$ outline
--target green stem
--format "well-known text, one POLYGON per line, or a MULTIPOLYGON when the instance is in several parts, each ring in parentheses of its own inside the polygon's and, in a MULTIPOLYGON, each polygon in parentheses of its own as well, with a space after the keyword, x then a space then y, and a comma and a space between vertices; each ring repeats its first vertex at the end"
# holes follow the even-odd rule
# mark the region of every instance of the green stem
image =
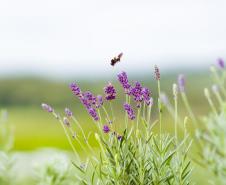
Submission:
POLYGON ((177 130, 178 118, 178 114, 177 101, 177 97, 175 97, 175 133, 176 143, 177 141, 177 130))
POLYGON ((218 115, 217 110, 215 107, 213 102, 210 96, 208 89, 205 89, 205 95, 212 110, 215 114, 216 115, 218 115))
POLYGON ((138 108, 137 118, 136 131, 137 132, 138 131, 139 123, 140 112, 140 108, 138 108))
POLYGON ((102 106, 103 109, 109 122, 111 121, 108 113, 104 106, 102 106))
POLYGON ((160 95, 161 91, 160 80, 156 81, 158 82, 158 102, 159 116, 159 120, 160 128, 159 132, 160 136, 160 148, 162 149, 161 135, 162 133, 162 104, 160 100, 160 95))
POLYGON ((80 159, 78 154, 73 144, 69 135, 68 134, 63 122, 60 118, 59 120, 60 124, 62 127, 64 131, 70 145, 75 155, 80 159))
POLYGON ((226 90, 224 86, 224 83, 221 82, 223 82, 220 78, 215 68, 213 68, 212 71, 214 75, 215 80, 219 85, 224 95, 225 97, 226 95, 226 90))
POLYGON ((152 105, 149 105, 147 111, 147 123, 149 127, 151 122, 151 120, 150 122, 151 118, 152 105))
POLYGON ((189 103, 186 95, 185 92, 181 92, 182 99, 186 108, 188 112, 190 117, 191 117, 193 124, 196 124, 197 127, 197 120, 193 112, 189 103))
POLYGON ((77 119, 73 116, 72 115, 72 119, 79 128, 81 131, 84 138, 85 142, 87 145, 90 151, 94 154, 95 154, 94 150, 93 149, 90 145, 88 139, 85 134, 83 129, 77 119))

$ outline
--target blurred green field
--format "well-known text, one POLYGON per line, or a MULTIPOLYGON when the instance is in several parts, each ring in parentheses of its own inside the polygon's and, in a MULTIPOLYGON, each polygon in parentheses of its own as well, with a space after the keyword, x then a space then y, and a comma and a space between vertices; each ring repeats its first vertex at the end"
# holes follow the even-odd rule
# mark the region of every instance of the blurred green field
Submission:
MULTIPOLYGON (((15 134, 15 150, 30 150, 42 147, 58 147, 62 149, 69 149, 65 136, 58 122, 50 115, 42 110, 40 106, 43 101, 51 105, 62 115, 66 106, 73 110, 74 114, 84 127, 90 128, 95 127, 94 123, 78 100, 73 96, 68 87, 68 84, 74 80, 62 81, 49 81, 47 80, 22 78, 20 79, 4 79, 0 80, 0 103, 1 107, 7 109, 9 114, 9 122, 14 126, 15 134)), ((207 73, 196 73, 194 74, 187 74, 187 90, 190 102, 198 115, 201 115, 207 112, 208 108, 207 103, 203 95, 203 88, 210 85, 211 80, 209 78, 207 73)), ((122 90, 120 87, 118 82, 113 79, 104 81, 100 80, 89 81, 84 79, 75 81, 81 86, 82 90, 89 90, 97 94, 103 94, 103 86, 109 81, 116 85, 118 92, 118 99, 113 104, 117 117, 123 117, 123 113, 122 104, 124 97, 122 90)), ((162 90, 168 94, 171 101, 173 99, 171 90, 173 82, 176 82, 177 74, 175 73, 162 76, 162 90)), ((142 82, 145 86, 149 87, 152 91, 154 98, 156 97, 156 83, 150 76, 150 80, 147 78, 148 74, 143 76, 132 76, 131 79, 136 79, 142 82)), ((169 115, 164 115, 166 121, 170 120, 169 115)), ((183 106, 180 104, 180 111, 184 112, 183 106)), ((170 123, 165 126, 170 128, 170 123)), ((166 109, 163 114, 167 114, 166 109)))

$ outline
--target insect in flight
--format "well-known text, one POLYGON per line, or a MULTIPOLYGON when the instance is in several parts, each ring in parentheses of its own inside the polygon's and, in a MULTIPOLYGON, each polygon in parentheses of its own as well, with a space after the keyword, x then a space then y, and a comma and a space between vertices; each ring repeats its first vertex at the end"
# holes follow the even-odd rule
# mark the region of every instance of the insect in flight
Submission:
POLYGON ((112 60, 111 58, 111 64, 113 67, 116 63, 120 62, 121 58, 123 55, 123 53, 120 53, 116 58, 115 56, 112 60))

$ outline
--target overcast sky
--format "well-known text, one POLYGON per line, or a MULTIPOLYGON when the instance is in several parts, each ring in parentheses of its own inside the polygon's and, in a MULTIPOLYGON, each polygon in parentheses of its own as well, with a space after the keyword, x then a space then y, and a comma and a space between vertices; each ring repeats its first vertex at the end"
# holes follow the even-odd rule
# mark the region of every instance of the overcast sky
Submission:
POLYGON ((6 0, 0 2, 0 74, 6 74, 33 73, 53 76, 81 74, 107 74, 112 70, 109 64, 111 57, 122 51, 124 52, 123 61, 117 68, 132 71, 140 71, 151 68, 156 63, 164 69, 170 69, 180 67, 208 65, 212 63, 219 57, 226 58, 226 0, 88 0, 6 0))

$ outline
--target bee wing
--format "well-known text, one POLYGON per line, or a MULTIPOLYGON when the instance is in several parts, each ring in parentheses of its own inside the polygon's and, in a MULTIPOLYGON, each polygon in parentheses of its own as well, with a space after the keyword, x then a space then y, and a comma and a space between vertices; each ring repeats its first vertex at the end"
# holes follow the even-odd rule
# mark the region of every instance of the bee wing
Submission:
POLYGON ((118 57, 120 60, 123 55, 122 51, 118 56, 118 57))

